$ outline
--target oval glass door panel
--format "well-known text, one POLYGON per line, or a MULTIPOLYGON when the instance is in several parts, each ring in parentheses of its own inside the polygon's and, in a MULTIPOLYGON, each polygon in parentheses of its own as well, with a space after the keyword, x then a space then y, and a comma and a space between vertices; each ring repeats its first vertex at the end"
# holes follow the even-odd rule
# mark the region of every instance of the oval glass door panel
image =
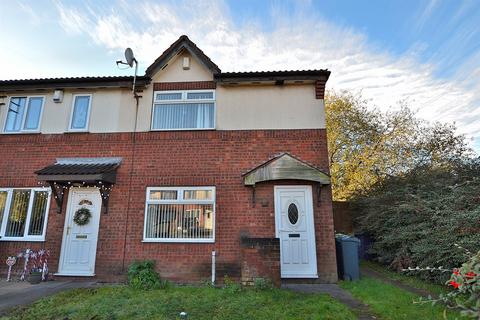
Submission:
POLYGON ((298 210, 297 206, 293 203, 291 203, 288 208, 288 218, 291 224, 294 225, 298 222, 298 210))

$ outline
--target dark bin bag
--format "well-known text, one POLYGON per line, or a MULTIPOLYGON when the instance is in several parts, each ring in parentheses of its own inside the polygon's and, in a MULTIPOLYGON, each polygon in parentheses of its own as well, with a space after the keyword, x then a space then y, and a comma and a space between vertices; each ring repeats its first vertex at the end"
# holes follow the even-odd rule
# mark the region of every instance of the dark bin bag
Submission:
POLYGON ((357 238, 344 235, 339 235, 335 237, 336 248, 337 262, 337 266, 339 278, 345 280, 354 281, 360 279, 359 257, 358 259, 359 252, 360 240, 357 238))
POLYGON ((360 234, 355 234, 355 238, 356 236, 360 241, 359 254, 359 258, 362 260, 372 260, 373 256, 369 253, 369 251, 373 244, 373 238, 367 234, 363 233, 358 233, 360 234))

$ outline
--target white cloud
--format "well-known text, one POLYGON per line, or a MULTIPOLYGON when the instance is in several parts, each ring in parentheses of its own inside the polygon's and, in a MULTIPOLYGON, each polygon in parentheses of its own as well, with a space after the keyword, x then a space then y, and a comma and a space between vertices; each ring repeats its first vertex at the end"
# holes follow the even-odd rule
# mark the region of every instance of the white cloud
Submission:
POLYGON ((89 27, 92 22, 88 19, 87 15, 83 14, 77 9, 64 6, 61 2, 57 2, 56 6, 60 15, 60 26, 67 32, 74 35, 76 34, 87 33, 89 32, 89 27))
MULTIPOLYGON (((272 8, 273 31, 264 31, 257 22, 247 22, 240 26, 234 24, 227 6, 221 1, 180 2, 175 4, 146 2, 138 5, 121 0, 113 9, 70 7, 59 2, 55 4, 60 16, 60 26, 71 34, 87 34, 96 44, 121 54, 127 46, 131 46, 144 69, 182 34, 187 34, 224 71, 278 70, 327 68, 333 72, 327 87, 337 89, 360 90, 378 106, 386 109, 395 106, 398 101, 405 100, 425 118, 431 120, 456 121, 461 133, 480 137, 480 90, 479 86, 480 70, 477 58, 480 54, 474 55, 458 70, 469 70, 467 77, 463 71, 458 73, 448 80, 436 78, 435 73, 437 66, 433 60, 428 64, 419 63, 416 54, 424 49, 421 43, 412 45, 411 51, 399 58, 372 45, 364 34, 348 28, 336 25, 311 12, 308 0, 298 6, 299 10, 293 13, 277 8, 272 8)), ((419 29, 436 7, 436 1, 431 1, 420 14, 419 29)))

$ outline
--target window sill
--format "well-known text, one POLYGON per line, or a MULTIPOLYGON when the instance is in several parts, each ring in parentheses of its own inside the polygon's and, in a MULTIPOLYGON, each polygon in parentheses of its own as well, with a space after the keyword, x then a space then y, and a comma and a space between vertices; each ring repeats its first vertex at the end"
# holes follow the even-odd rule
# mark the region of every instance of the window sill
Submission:
POLYGON ((145 243, 215 243, 215 239, 143 239, 142 242, 145 243))
POLYGON ((66 134, 70 134, 83 133, 90 133, 90 131, 88 130, 78 130, 76 131, 72 130, 68 130, 63 132, 66 134))
POLYGON ((8 135, 38 135, 42 133, 39 131, 22 131, 20 132, 1 132, 1 134, 8 135))
POLYGON ((218 129, 214 128, 181 128, 177 129, 150 129, 151 132, 157 132, 174 131, 215 131, 218 129))
POLYGON ((2 237, 0 237, 0 242, 44 242, 47 240, 43 239, 39 239, 23 238, 2 237))

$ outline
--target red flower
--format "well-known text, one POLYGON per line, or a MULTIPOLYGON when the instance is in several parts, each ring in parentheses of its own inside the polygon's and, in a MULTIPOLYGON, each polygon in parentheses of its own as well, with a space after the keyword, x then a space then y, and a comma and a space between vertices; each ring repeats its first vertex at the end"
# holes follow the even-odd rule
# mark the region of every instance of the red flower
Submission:
POLYGON ((456 269, 453 269, 453 274, 455 275, 459 275, 459 273, 458 269, 454 268, 456 269))
POLYGON ((460 286, 460 284, 453 280, 452 279, 449 283, 449 285, 453 286, 455 289, 459 288, 460 286))
POLYGON ((478 275, 472 271, 471 271, 467 273, 466 272, 465 277, 468 279, 472 279, 478 275))

